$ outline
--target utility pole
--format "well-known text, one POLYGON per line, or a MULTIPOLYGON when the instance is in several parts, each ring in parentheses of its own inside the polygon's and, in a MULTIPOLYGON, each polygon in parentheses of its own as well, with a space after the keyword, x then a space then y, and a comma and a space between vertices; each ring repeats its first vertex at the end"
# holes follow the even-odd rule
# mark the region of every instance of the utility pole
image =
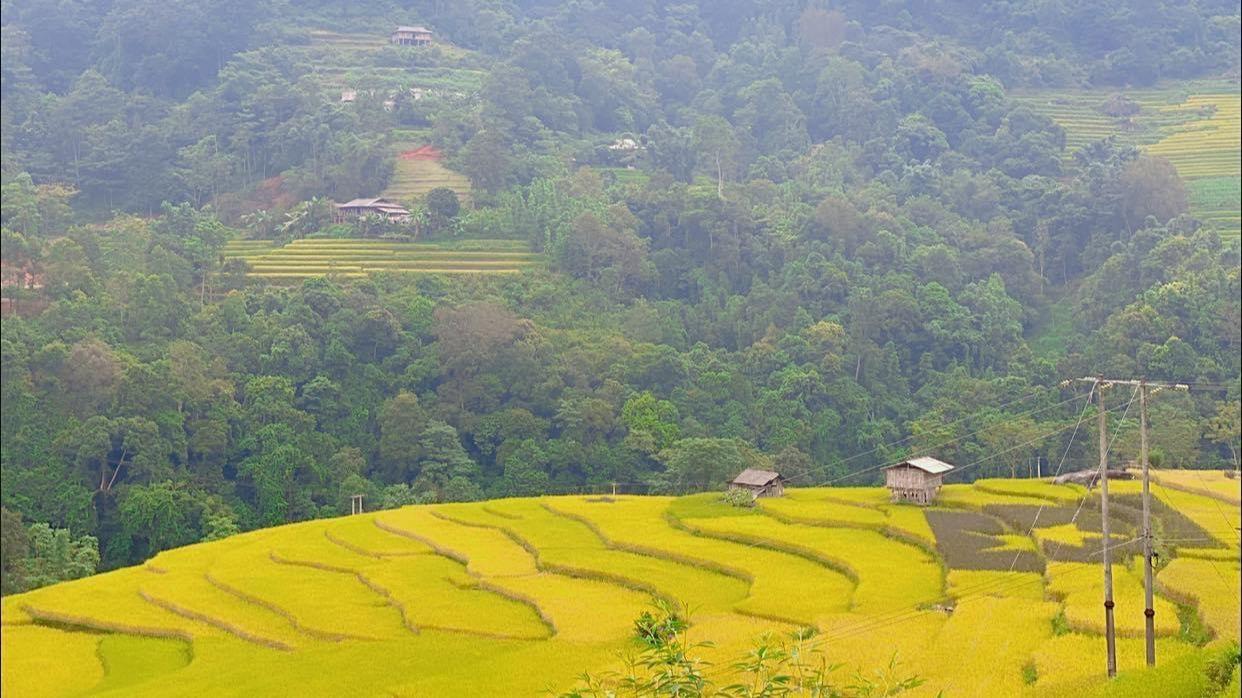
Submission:
POLYGON ((1148 429, 1148 405, 1147 384, 1145 379, 1139 381, 1140 415, 1140 454, 1142 473, 1142 532, 1144 547, 1145 630, 1146 662, 1148 666, 1155 666, 1154 602, 1153 579, 1153 551, 1150 512, 1150 501, 1148 429))
POLYGON ((1108 456, 1107 417, 1104 399, 1104 380, 1102 376, 1096 378, 1098 414, 1099 456, 1103 547, 1105 627, 1107 656, 1107 676, 1112 679, 1116 674, 1116 657, 1113 584, 1111 561, 1111 548, 1108 499, 1108 456))
POLYGON ((1115 676, 1116 668, 1111 563, 1108 510, 1108 483, 1106 421, 1102 390, 1105 385, 1129 385, 1136 386, 1140 403, 1140 457, 1142 473, 1142 534, 1144 550, 1145 631, 1146 661, 1148 666, 1155 666, 1154 601, 1154 556, 1150 511, 1148 387, 1155 387, 1155 392, 1162 389, 1189 390, 1189 385, 1174 383, 1153 383, 1143 379, 1128 379, 1106 380, 1101 376, 1080 380, 1093 383, 1100 392, 1098 398, 1099 412, 1101 488, 1101 505, 1104 546, 1103 550, 1105 590, 1106 634, 1108 657, 1108 676, 1115 676))

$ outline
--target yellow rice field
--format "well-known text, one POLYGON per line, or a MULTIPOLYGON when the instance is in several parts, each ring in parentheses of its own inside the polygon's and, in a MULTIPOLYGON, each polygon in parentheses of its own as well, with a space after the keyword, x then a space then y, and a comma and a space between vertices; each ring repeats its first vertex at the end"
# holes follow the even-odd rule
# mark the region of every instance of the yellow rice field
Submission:
MULTIPOLYGON (((943 522, 933 531, 924 508, 892 503, 882 488, 796 489, 752 508, 731 508, 712 494, 685 497, 551 497, 421 506, 287 525, 163 552, 142 565, 4 598, 0 608, 1 679, 5 696, 140 696, 285 695, 295 686, 298 695, 533 696, 569 690, 582 673, 620 669, 623 655, 638 652, 632 621, 658 597, 686 604, 691 641, 712 643, 700 652, 718 685, 731 682, 733 665, 760 637, 810 627, 842 686, 896 662, 902 672, 926 679, 916 696, 1064 696, 1113 694, 1103 677, 1102 581, 1093 553, 1101 541, 1074 513, 1084 490, 1028 480, 990 480, 946 487, 937 506, 973 512, 961 519, 979 525, 994 507, 1044 507, 1048 524, 1029 532, 997 521, 989 534, 959 529, 950 541, 943 522), (948 567, 941 551, 972 536, 988 538, 976 561, 967 554, 948 567), (1087 561, 1043 560, 1046 543, 1074 545, 1087 561), (1038 556, 1036 569, 1010 570, 1004 553, 1038 556)), ((1220 645, 1239 639, 1239 569, 1236 543, 1227 536, 1239 509, 1190 473, 1162 472, 1161 501, 1204 530, 1205 542, 1170 547, 1157 573, 1158 667, 1143 669, 1141 567, 1131 551, 1119 556, 1114 571, 1121 682, 1143 680, 1153 695, 1182 695, 1220 645), (1189 643, 1181 624, 1190 612, 1210 635, 1205 648, 1189 643)))
POLYGON ((297 280, 319 276, 360 277, 375 273, 466 274, 482 275, 515 273, 539 265, 540 256, 530 251, 523 242, 508 240, 479 240, 450 245, 369 239, 306 238, 295 240, 281 247, 271 240, 234 240, 227 242, 221 254, 225 260, 245 261, 247 277, 268 280, 297 280))

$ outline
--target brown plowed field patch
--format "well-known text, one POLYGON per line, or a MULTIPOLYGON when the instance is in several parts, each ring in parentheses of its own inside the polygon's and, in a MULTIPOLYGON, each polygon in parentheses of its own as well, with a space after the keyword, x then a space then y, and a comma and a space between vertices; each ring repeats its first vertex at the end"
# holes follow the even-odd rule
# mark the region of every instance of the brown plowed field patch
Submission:
POLYGON ((430 145, 426 145, 418 148, 401 152, 398 156, 399 159, 410 160, 426 160, 439 161, 443 156, 442 152, 436 147, 430 145))

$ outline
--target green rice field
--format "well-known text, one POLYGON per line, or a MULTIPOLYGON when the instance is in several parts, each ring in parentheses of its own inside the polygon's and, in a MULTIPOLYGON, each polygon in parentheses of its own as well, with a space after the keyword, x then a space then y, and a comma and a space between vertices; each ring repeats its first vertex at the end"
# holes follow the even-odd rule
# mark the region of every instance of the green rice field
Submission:
POLYGON ((471 196, 471 187, 469 179, 464 175, 447 168, 436 159, 421 158, 417 159, 401 157, 401 153, 408 152, 417 146, 407 143, 399 143, 395 148, 397 155, 392 176, 381 196, 393 200, 406 201, 423 197, 432 190, 438 188, 446 188, 455 192, 463 204, 469 203, 471 196))
POLYGON ((498 274, 515 273, 539 265, 540 257, 520 241, 500 240, 472 240, 453 243, 410 243, 368 239, 307 238, 281 246, 266 240, 232 240, 225 244, 224 259, 241 259, 247 263, 247 276, 266 280, 299 279, 329 275, 350 278, 362 277, 377 272, 390 272, 436 274, 498 274))
POLYGON ((1068 150, 1072 152, 1093 141, 1111 136, 1140 147, 1148 153, 1168 159, 1186 181, 1192 213, 1227 234, 1238 235, 1242 227, 1239 217, 1239 193, 1242 186, 1242 102, 1237 83, 1217 80, 1174 84, 1157 89, 1127 90, 1120 93, 1141 107, 1136 115, 1121 117, 1108 116, 1100 109, 1113 93, 1104 91, 1065 91, 1043 90, 1016 92, 1014 98, 1065 128, 1068 150))
POLYGON ((1098 498, 1079 486, 1001 479, 946 485, 932 508, 892 503, 882 487, 792 488, 749 509, 729 506, 714 492, 678 498, 650 496, 559 496, 417 506, 286 525, 165 551, 143 564, 3 598, 0 606, 1 679, 4 696, 384 695, 395 696, 548 696, 572 689, 583 672, 622 670, 624 655, 637 652, 633 620, 658 599, 686 604, 690 642, 702 642, 703 671, 719 686, 736 679, 736 662, 759 640, 801 632, 833 667, 840 686, 891 664, 926 681, 911 696, 1216 696, 1227 676, 1209 680, 1208 665, 1240 638, 1237 481, 1201 471, 1160 471, 1154 515, 1164 555, 1156 576, 1157 667, 1144 669, 1142 569, 1133 545, 1135 481, 1118 481, 1114 578, 1120 675, 1112 683, 1105 680, 1098 498))

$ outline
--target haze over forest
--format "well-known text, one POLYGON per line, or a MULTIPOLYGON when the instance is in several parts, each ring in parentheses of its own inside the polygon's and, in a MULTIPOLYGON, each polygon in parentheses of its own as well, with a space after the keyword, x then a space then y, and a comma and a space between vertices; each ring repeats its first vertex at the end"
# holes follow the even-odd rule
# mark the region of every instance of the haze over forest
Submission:
MULTIPOLYGON (((1240 340, 1238 112, 1239 16, 1237 2, 1058 0, 1047 2, 642 2, 5 0, 2 55, 3 317, 2 440, 5 593, 142 562, 162 550, 276 524, 347 514, 357 493, 368 508, 590 491, 673 494, 716 489, 746 466, 777 470, 800 484, 878 484, 876 467, 924 451, 969 468, 957 481, 1089 467, 1095 457, 1090 428, 1072 440, 1081 404, 1060 381, 1098 373, 1214 385, 1222 389, 1162 394, 1152 405, 1153 456, 1163 468, 1222 469, 1238 467, 1240 340), (379 197, 406 213, 346 216, 333 204, 379 197), (393 45, 395 27, 426 27, 430 45, 393 45)), ((1115 460, 1137 456, 1134 412, 1121 417, 1115 460)))

